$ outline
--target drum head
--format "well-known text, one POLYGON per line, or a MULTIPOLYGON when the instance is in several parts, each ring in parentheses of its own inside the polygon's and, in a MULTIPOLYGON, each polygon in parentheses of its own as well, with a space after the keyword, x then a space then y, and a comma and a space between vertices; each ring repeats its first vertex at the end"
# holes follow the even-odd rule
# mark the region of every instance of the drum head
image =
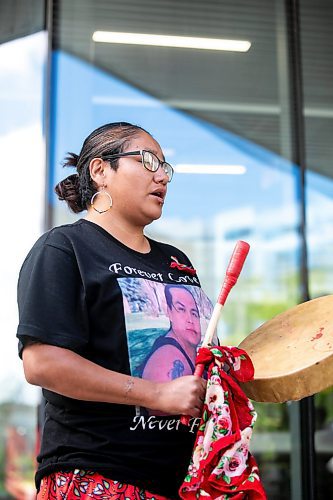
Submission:
POLYGON ((296 306, 278 315, 271 320, 266 322, 243 340, 239 346, 249 354, 255 369, 254 380, 241 386, 248 397, 254 400, 264 402, 282 402, 290 400, 298 400, 323 390, 328 387, 333 386, 333 294, 315 299, 296 306))

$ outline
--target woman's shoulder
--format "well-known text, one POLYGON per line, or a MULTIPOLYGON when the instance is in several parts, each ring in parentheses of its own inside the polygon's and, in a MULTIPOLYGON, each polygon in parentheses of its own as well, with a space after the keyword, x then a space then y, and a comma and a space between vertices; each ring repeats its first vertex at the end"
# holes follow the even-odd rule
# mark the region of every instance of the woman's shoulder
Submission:
POLYGON ((72 253, 73 243, 78 236, 78 229, 81 221, 76 221, 78 222, 65 224, 53 227, 42 234, 36 241, 30 250, 29 254, 39 252, 45 248, 50 247, 56 248, 63 251, 68 253, 72 253))

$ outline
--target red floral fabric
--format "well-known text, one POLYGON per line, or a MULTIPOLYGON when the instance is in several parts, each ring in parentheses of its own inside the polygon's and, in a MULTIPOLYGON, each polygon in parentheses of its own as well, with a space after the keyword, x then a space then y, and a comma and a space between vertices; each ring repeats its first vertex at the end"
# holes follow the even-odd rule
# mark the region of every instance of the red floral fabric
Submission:
POLYGON ((109 499, 116 500, 170 500, 163 496, 153 494, 139 487, 108 479, 98 473, 94 472, 76 469, 70 472, 55 472, 42 479, 40 490, 37 496, 37 500, 65 500, 92 499, 105 500, 109 499))
POLYGON ((246 352, 235 347, 216 347, 200 348, 196 363, 208 365, 208 373, 207 388, 202 416, 197 434, 193 452, 187 475, 179 491, 180 497, 185 500, 223 500, 232 499, 263 500, 267 498, 259 477, 259 471, 255 460, 249 451, 249 444, 256 417, 256 413, 251 402, 240 388, 236 381, 244 382, 252 379, 254 374, 252 362, 246 352))

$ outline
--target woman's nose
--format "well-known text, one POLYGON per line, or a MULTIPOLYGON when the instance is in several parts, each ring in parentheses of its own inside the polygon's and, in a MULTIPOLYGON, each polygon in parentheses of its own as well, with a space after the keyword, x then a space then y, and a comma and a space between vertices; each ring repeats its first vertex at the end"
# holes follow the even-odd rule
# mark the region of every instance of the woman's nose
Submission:
POLYGON ((164 170, 161 165, 160 165, 156 172, 154 174, 154 178, 155 182, 160 183, 167 184, 168 182, 168 176, 164 170))

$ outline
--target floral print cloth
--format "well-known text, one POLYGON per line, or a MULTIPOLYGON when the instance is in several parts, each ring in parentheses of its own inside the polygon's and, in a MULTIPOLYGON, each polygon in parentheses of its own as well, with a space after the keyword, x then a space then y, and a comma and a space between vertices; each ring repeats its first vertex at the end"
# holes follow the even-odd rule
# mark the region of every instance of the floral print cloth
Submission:
POLYGON ((187 475, 179 491, 180 497, 185 500, 192 500, 196 499, 205 500, 215 499, 222 500, 233 499, 263 500, 267 498, 260 480, 258 468, 255 460, 249 451, 249 444, 256 415, 252 404, 241 389, 236 381, 243 382, 253 379, 254 369, 251 361, 246 352, 235 347, 216 347, 200 348, 196 362, 208 366, 207 389, 203 408, 203 412, 195 442, 194 449, 187 475))
POLYGON ((37 496, 37 500, 65 500, 92 499, 105 500, 109 499, 116 500, 170 500, 163 496, 153 494, 139 487, 108 479, 98 473, 77 469, 70 472, 55 472, 42 479, 40 490, 37 496))

